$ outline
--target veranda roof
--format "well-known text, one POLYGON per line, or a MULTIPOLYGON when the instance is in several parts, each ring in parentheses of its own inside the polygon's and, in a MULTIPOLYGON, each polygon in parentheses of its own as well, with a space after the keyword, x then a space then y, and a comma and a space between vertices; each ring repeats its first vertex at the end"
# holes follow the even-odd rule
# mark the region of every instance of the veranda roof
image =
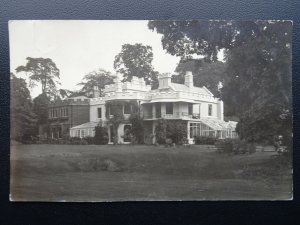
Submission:
POLYGON ((91 121, 71 128, 69 129, 82 129, 95 128, 98 124, 98 122, 91 121))
POLYGON ((196 101, 187 99, 169 99, 163 98, 165 99, 159 99, 151 100, 150 102, 146 102, 144 103, 149 103, 164 102, 184 102, 193 103, 197 103, 196 101))
POLYGON ((228 125, 227 122, 226 122, 222 120, 211 118, 201 118, 200 121, 214 130, 226 130, 228 125))

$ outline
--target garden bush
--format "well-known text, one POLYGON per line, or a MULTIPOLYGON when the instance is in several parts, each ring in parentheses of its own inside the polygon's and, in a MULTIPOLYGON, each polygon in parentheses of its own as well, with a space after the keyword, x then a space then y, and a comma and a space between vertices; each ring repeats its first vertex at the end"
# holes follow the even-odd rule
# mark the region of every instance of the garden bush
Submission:
POLYGON ((95 135, 93 139, 93 143, 97 145, 103 145, 108 144, 108 140, 109 141, 107 128, 100 125, 95 127, 95 135))
POLYGON ((255 152, 256 150, 256 146, 254 143, 250 143, 243 140, 235 139, 219 139, 221 140, 217 140, 215 144, 216 147, 218 152, 222 153, 233 154, 243 154, 247 153, 251 154, 255 152))
POLYGON ((173 144, 174 143, 180 145, 185 144, 187 135, 186 130, 186 122, 178 121, 167 121, 162 119, 160 120, 159 120, 157 125, 155 128, 155 132, 156 142, 159 144, 169 144, 165 142, 168 140, 166 139, 171 139, 173 144))
POLYGON ((215 144, 217 139, 214 137, 199 136, 195 136, 194 139, 195 144, 198 145, 213 145, 215 144))
POLYGON ((83 140, 86 141, 87 144, 90 145, 94 144, 94 137, 86 136, 88 137, 84 137, 83 140))

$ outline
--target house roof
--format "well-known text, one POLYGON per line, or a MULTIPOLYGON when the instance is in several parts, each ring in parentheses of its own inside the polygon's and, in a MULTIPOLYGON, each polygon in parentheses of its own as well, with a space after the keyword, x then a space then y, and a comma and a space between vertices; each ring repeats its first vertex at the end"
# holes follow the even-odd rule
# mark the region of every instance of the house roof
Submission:
POLYGON ((86 123, 70 128, 71 129, 80 129, 93 128, 97 126, 98 124, 98 122, 92 121, 86 123))
POLYGON ((211 95, 212 97, 212 93, 209 90, 204 87, 200 88, 201 87, 189 87, 183 84, 173 83, 172 82, 170 86, 174 91, 178 91, 193 92, 198 93, 206 95, 211 95))
POLYGON ((83 95, 80 96, 72 97, 67 98, 70 99, 89 99, 89 98, 83 95))

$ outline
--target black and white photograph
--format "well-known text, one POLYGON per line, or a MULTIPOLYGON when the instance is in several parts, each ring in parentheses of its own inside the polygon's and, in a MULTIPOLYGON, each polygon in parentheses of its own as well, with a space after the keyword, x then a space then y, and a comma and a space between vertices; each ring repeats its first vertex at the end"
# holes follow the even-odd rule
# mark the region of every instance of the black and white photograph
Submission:
POLYGON ((292 34, 293 22, 289 20, 251 20, 247 21, 227 20, 10 20, 9 25, 10 84, 10 201, 67 202, 174 201, 265 200, 293 200, 293 167, 292 162, 293 146, 292 63, 292 34))

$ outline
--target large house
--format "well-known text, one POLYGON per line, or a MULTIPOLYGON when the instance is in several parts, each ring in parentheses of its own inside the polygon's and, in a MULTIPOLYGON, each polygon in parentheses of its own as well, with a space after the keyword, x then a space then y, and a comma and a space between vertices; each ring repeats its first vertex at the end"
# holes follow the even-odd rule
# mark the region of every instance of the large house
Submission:
POLYGON ((70 128, 70 136, 82 138, 88 136, 94 136, 95 132, 95 127, 100 123, 108 128, 109 143, 113 143, 113 130, 109 120, 113 115, 111 108, 109 103, 117 102, 121 104, 124 121, 118 126, 118 143, 127 143, 131 141, 125 135, 126 130, 131 128, 131 124, 128 120, 135 105, 138 109, 137 111, 143 119, 145 143, 155 143, 155 129, 159 119, 172 120, 179 120, 186 124, 188 143, 193 143, 195 136, 212 136, 218 138, 235 138, 236 134, 235 130, 236 122, 230 121, 225 123, 223 113, 223 102, 219 99, 214 97, 212 93, 205 87, 195 87, 193 84, 193 76, 191 72, 186 72, 184 85, 171 82, 171 75, 167 74, 160 75, 158 89, 152 90, 150 86, 146 84, 143 78, 132 77, 131 82, 122 82, 118 76, 114 81, 114 84, 106 85, 104 91, 104 97, 97 97, 89 99, 89 122, 74 126, 70 128))

